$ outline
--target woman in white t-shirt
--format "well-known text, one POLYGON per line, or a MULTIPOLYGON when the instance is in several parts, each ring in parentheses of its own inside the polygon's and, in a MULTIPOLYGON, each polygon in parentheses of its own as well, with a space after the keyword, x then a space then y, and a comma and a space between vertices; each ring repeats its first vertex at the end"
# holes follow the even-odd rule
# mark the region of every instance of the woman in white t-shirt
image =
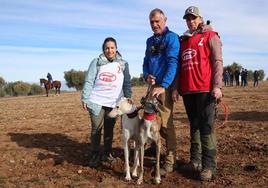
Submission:
POLYGON ((103 52, 98 58, 93 59, 89 66, 88 70, 86 74, 81 98, 83 109, 88 111, 90 115, 91 125, 91 155, 89 163, 90 167, 97 167, 100 161, 113 161, 112 151, 113 131, 115 123, 115 118, 108 118, 108 114, 116 104, 119 99, 124 96, 130 98, 132 93, 131 88, 131 81, 128 64, 124 59, 123 61, 121 54, 117 50, 117 44, 115 38, 109 37, 104 40, 102 48, 103 52), (104 151, 100 152, 101 132, 104 128, 104 151))

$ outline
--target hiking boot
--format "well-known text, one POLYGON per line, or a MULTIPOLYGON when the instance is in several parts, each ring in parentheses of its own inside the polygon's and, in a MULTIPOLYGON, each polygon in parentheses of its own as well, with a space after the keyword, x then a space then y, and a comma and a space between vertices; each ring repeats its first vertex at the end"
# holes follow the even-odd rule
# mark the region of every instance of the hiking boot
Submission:
POLYGON ((168 163, 164 164, 165 165, 161 168, 160 169, 160 175, 163 176, 164 176, 168 173, 169 173, 173 172, 176 168, 176 164, 169 164, 168 163))
POLYGON ((115 159, 112 154, 113 153, 108 152, 104 152, 104 154, 102 156, 101 161, 104 162, 111 162, 115 160, 115 159))
POLYGON ((208 169, 205 169, 201 171, 200 176, 201 181, 209 181, 213 178, 213 174, 212 170, 208 169))
POLYGON ((96 168, 99 164, 100 160, 100 156, 99 152, 93 152, 90 159, 89 164, 90 167, 92 168, 96 168))
POLYGON ((189 172, 190 171, 196 171, 201 172, 202 168, 202 167, 201 163, 195 162, 190 161, 189 163, 185 164, 181 167, 181 170, 189 172))

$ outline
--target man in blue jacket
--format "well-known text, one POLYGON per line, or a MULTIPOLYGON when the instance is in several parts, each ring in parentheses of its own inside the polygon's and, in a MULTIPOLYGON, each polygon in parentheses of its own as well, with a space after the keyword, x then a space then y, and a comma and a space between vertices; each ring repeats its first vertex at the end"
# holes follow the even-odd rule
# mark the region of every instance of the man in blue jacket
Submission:
POLYGON ((160 101, 161 99, 163 105, 160 105, 160 113, 162 124, 161 130, 162 136, 166 139, 167 151, 164 167, 160 170, 162 175, 168 172, 173 172, 176 162, 176 136, 174 128, 173 119, 173 104, 172 97, 171 85, 175 77, 179 65, 178 62, 178 58, 180 45, 179 42, 179 36, 173 32, 169 30, 166 26, 166 21, 167 19, 164 13, 161 9, 156 8, 151 11, 149 17, 151 28, 154 34, 149 38, 147 39, 146 46, 146 50, 143 65, 143 75, 147 83, 152 86, 152 95, 157 97, 160 101))

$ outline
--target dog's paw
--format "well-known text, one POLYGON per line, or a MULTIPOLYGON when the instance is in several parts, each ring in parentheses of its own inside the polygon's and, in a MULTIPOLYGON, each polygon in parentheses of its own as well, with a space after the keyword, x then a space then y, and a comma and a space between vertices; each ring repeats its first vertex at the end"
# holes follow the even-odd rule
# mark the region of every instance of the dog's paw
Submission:
POLYGON ((138 176, 137 171, 138 170, 136 170, 132 172, 132 176, 135 177, 137 177, 138 176))
POLYGON ((137 180, 137 184, 140 185, 142 184, 143 180, 143 178, 141 177, 137 180))
POLYGON ((125 177, 126 182, 127 181, 131 181, 131 176, 129 175, 125 177))
POLYGON ((161 182, 161 178, 155 178, 155 184, 160 184, 161 182))

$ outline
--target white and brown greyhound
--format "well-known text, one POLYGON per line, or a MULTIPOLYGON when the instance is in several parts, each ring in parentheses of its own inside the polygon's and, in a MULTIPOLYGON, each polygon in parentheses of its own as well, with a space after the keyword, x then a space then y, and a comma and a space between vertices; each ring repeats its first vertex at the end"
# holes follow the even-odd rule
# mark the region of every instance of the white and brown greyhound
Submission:
POLYGON ((122 97, 114 109, 109 113, 109 116, 112 117, 122 116, 122 142, 124 150, 125 166, 125 170, 126 174, 125 179, 128 181, 132 180, 131 179, 129 161, 129 148, 130 140, 133 140, 134 150, 134 164, 132 174, 133 177, 137 177, 137 169, 139 165, 139 162, 138 151, 140 147, 138 144, 139 142, 138 140, 140 136, 140 126, 142 121, 140 116, 138 114, 140 107, 137 107, 130 99, 122 97))

